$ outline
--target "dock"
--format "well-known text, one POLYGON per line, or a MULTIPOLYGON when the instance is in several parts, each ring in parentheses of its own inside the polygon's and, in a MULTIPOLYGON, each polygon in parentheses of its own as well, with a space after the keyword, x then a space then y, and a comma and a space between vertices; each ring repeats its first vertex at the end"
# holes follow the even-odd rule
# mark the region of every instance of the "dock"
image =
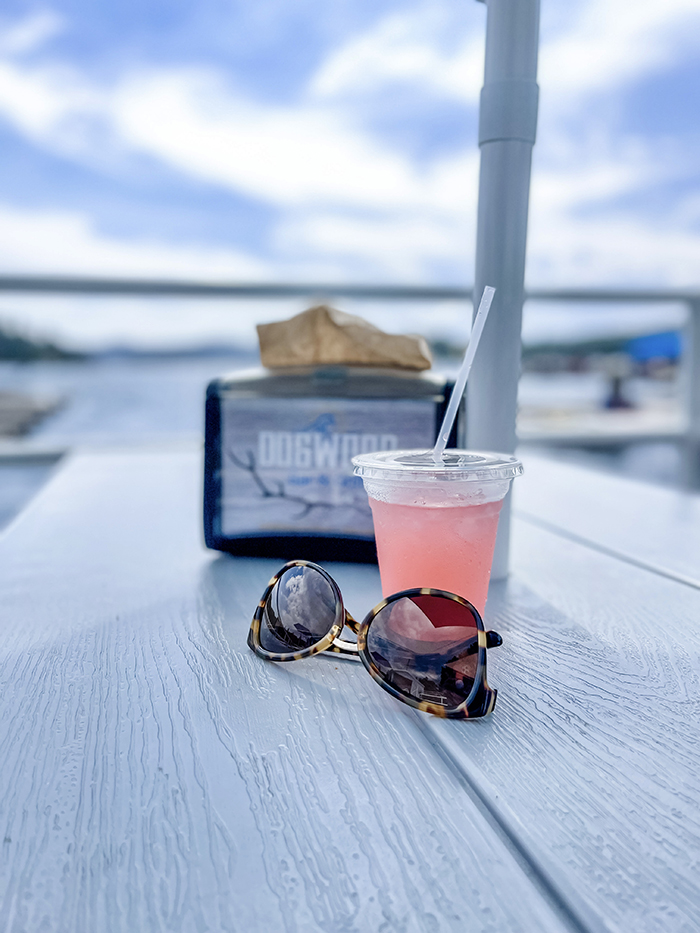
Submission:
POLYGON ((61 400, 54 398, 47 398, 10 391, 0 390, 0 439, 18 437, 26 434, 49 414, 57 410, 61 404, 61 400))

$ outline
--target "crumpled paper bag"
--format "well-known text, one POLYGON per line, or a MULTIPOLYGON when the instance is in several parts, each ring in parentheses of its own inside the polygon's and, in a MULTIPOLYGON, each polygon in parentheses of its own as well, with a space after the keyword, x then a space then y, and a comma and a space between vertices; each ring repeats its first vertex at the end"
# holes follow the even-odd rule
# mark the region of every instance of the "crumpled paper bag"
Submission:
POLYGON ((426 340, 421 336, 387 334, 363 319, 321 304, 284 321, 257 326, 262 365, 269 368, 328 365, 347 365, 387 367, 415 370, 429 369, 433 363, 426 340))

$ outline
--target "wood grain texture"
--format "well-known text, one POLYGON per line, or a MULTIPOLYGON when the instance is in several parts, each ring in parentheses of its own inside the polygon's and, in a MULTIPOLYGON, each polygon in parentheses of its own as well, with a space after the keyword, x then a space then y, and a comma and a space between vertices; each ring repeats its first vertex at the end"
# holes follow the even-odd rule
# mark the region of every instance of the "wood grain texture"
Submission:
POLYGON ((489 654, 490 680, 500 693, 491 728, 467 730, 461 726, 429 719, 427 727, 457 761, 474 787, 497 806, 499 815, 588 926, 624 933, 697 931, 700 924, 700 592, 516 520, 513 541, 514 572, 508 583, 492 587, 486 612, 488 622, 504 636, 504 647, 489 654))
POLYGON ((514 510, 522 515, 564 530, 605 548, 613 550, 672 574, 679 574, 700 585, 700 496, 554 461, 528 454, 524 459, 526 475, 514 483, 514 510))
MULTIPOLYGON (((266 664, 244 645, 250 616, 276 561, 233 559, 205 552, 200 542, 200 454, 94 454, 72 458, 0 540, 0 685, 0 929, 12 933, 40 931, 369 931, 559 931, 571 928, 535 886, 517 858, 401 705, 377 688, 360 665, 321 658, 285 665, 266 664)), ((379 598, 376 570, 341 565, 333 571, 350 593, 350 609, 361 615, 379 598)), ((477 730, 485 736, 499 724, 496 718, 477 730)))

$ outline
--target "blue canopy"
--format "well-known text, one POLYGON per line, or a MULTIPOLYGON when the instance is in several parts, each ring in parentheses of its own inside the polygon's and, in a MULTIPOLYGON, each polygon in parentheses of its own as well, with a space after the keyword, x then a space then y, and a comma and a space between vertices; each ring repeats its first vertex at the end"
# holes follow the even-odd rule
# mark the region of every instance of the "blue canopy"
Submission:
POLYGON ((632 358, 641 363, 657 358, 676 360, 680 357, 682 350, 681 334, 677 331, 667 331, 659 333, 647 335, 631 339, 625 346, 625 350, 632 358))

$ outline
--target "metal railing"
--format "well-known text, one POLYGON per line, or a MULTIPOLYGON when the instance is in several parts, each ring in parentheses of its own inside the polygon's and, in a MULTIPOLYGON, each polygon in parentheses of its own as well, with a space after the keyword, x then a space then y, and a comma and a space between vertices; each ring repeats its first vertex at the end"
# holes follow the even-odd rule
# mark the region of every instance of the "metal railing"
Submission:
MULTIPOLYGON (((192 281, 65 276, 0 275, 0 292, 126 296, 256 299, 308 298, 326 300, 340 297, 367 300, 416 301, 471 301, 472 288, 458 287, 344 284, 328 283, 219 283, 192 281)), ((687 487, 700 489, 700 289, 535 288, 526 291, 526 300, 583 303, 656 303, 683 304, 687 310, 681 372, 682 407, 684 414, 682 430, 674 435, 664 434, 662 438, 679 444, 682 452, 682 482, 687 487)), ((619 443, 629 443, 639 438, 620 436, 619 443)))

